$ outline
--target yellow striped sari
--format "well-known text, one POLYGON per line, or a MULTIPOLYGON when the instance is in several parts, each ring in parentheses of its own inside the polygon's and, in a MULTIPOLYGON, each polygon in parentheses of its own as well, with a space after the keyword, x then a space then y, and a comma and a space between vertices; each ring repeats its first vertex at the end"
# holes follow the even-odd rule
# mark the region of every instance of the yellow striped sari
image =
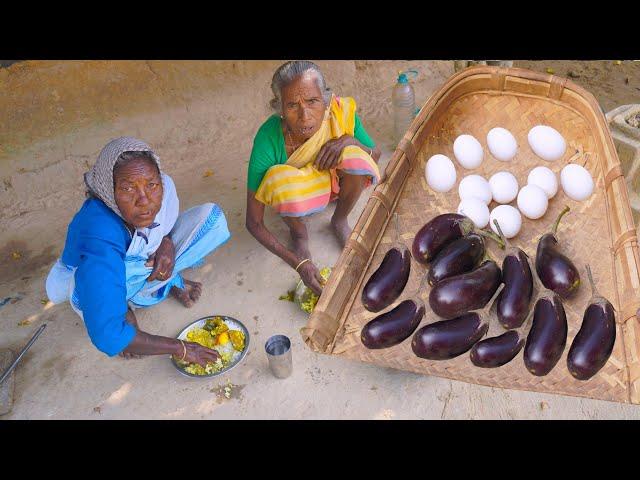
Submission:
POLYGON ((262 203, 271 206, 282 216, 301 217, 321 211, 338 195, 340 189, 337 171, 340 170, 347 174, 367 176, 370 183, 376 184, 380 179, 378 166, 369 154, 359 147, 349 145, 342 150, 340 161, 336 168, 323 171, 316 169, 313 164, 317 155, 322 147, 328 140, 340 137, 345 134, 354 136, 356 104, 354 98, 333 96, 327 109, 321 126, 318 131, 291 155, 285 164, 275 165, 268 169, 254 197, 262 203))

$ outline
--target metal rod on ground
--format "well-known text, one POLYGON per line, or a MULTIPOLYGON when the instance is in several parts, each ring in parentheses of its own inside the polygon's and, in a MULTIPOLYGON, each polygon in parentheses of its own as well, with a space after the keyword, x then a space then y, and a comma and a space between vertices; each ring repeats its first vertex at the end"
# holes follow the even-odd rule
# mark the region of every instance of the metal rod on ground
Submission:
POLYGON ((10 374, 17 365, 23 356, 28 350, 32 345, 45 328, 47 324, 42 324, 44 325, 40 326, 31 339, 18 355, 11 365, 5 370, 0 378, 0 386, 3 382, 10 374))

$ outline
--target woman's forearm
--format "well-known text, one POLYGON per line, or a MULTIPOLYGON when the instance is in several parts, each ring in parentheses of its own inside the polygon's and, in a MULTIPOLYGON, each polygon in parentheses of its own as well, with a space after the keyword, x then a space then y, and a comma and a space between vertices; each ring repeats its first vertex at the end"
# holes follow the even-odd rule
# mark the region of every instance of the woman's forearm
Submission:
POLYGON ((138 329, 134 338, 124 351, 128 353, 140 355, 174 355, 178 357, 182 357, 184 353, 182 343, 177 339, 154 335, 149 334, 138 329))
POLYGON ((260 243, 271 252, 280 258, 293 268, 295 268, 302 259, 283 245, 278 240, 266 227, 263 223, 253 222, 247 221, 246 226, 249 231, 258 241, 260 243))

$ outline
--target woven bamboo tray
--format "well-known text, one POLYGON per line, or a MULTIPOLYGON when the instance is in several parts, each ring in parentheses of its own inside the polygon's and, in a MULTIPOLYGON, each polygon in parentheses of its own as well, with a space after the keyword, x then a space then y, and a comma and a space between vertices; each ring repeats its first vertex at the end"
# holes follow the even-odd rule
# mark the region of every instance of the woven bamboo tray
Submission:
MULTIPOLYGON (((553 393, 628 403, 640 403, 640 277, 640 254, 626 187, 619 160, 604 117, 594 97, 585 90, 567 79, 516 68, 476 67, 457 73, 425 104, 395 151, 386 170, 386 180, 376 187, 334 269, 314 312, 301 332, 304 341, 312 350, 387 367, 496 387, 553 393), (524 186, 529 171, 535 166, 546 165, 558 174, 565 164, 572 162, 584 165, 594 177, 596 191, 586 202, 571 201, 560 188, 544 217, 535 221, 524 218, 521 233, 510 241, 534 258, 538 239, 549 227, 564 205, 571 206, 571 212, 565 216, 558 231, 559 244, 579 269, 583 283, 576 297, 564 303, 569 326, 567 345, 562 358, 547 376, 535 377, 526 370, 521 353, 507 365, 492 370, 474 367, 467 354, 448 361, 430 361, 416 357, 411 351, 410 338, 397 346, 381 350, 368 350, 360 342, 360 329, 376 315, 365 310, 360 301, 363 286, 393 243, 393 222, 389 221, 393 212, 399 213, 401 236, 409 249, 418 229, 437 214, 456 211, 459 200, 456 187, 446 194, 437 193, 428 188, 424 179, 425 161, 438 152, 453 158, 453 140, 462 133, 473 134, 484 146, 485 160, 477 170, 465 171, 455 162, 459 180, 467 174, 477 173, 487 178, 499 170, 510 170, 524 186), (589 262, 599 290, 614 305, 618 327, 613 353, 604 368, 589 381, 575 381, 566 368, 566 356, 570 345, 581 324, 583 312, 591 295, 584 265, 589 262), (536 124, 547 124, 560 131, 567 141, 567 151, 562 159, 549 163, 536 157, 527 143, 527 132, 536 124), (486 133, 498 125, 511 131, 519 142, 518 154, 511 163, 500 162, 492 157, 486 146, 486 133)), ((413 261, 411 275, 399 302, 416 289, 426 268, 413 261)), ((439 319, 428 309, 428 287, 421 293, 428 310, 420 326, 439 319)), ((501 264, 503 255, 493 242, 487 242, 489 254, 501 264)), ((501 332, 494 316, 489 336, 501 332)))

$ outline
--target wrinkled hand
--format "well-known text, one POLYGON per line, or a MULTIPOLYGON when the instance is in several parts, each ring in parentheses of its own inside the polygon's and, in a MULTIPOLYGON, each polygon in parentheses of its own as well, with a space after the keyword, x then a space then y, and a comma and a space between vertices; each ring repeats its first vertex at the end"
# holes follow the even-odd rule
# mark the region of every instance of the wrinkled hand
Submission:
POLYGON ((320 296, 322 292, 322 283, 324 280, 320 274, 318 269, 313 262, 309 261, 301 266, 298 271, 301 278, 304 284, 312 290, 316 295, 320 296))
POLYGON ((175 264, 175 247, 169 237, 164 237, 160 245, 154 254, 151 255, 149 259, 145 264, 148 267, 154 267, 150 275, 147 279, 148 283, 154 280, 164 281, 170 278, 172 275, 175 264))
MULTIPOLYGON (((207 363, 214 363, 221 358, 220 354, 216 350, 210 349, 194 342, 189 342, 185 341, 184 344, 186 347, 186 355, 184 359, 186 362, 199 364, 200 366, 205 367, 207 363)), ((181 356, 176 358, 182 358, 181 356)))
POLYGON ((319 170, 328 170, 337 167, 343 149, 347 146, 354 144, 354 138, 351 136, 346 134, 338 138, 327 141, 321 148, 315 159, 314 166, 319 170))

